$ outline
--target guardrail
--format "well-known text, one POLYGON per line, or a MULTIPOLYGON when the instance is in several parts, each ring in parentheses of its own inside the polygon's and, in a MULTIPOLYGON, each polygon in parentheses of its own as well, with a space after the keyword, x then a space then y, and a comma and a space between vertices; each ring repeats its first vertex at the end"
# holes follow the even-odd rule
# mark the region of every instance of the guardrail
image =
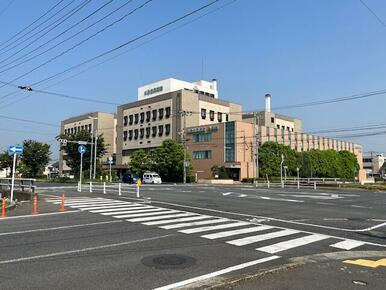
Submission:
POLYGON ((139 186, 135 184, 110 183, 102 182, 104 183, 96 182, 92 182, 84 183, 80 184, 78 181, 78 186, 77 191, 80 192, 83 190, 90 192, 90 193, 95 192, 100 192, 104 194, 108 192, 113 192, 118 193, 118 196, 121 196, 123 191, 128 190, 135 190, 138 198, 139 196, 139 186))
MULTIPOLYGON (((26 191, 27 190, 33 193, 35 192, 36 187, 35 185, 36 179, 24 178, 15 178, 14 181, 14 188, 22 191, 26 191)), ((2 189, 6 188, 7 190, 11 190, 12 178, 0 178, 0 188, 2 189)))

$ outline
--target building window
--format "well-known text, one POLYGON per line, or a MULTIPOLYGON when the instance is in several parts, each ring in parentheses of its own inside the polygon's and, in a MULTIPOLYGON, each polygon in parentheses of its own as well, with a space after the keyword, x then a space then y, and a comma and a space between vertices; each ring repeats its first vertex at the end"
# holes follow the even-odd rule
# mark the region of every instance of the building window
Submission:
POLYGON ((138 139, 138 129, 135 129, 134 132, 134 139, 138 139))
POLYGON ((148 127, 146 129, 146 138, 149 138, 150 136, 151 129, 152 128, 148 127))
POLYGON ((123 125, 126 126, 127 126, 128 122, 128 116, 124 116, 123 121, 123 125))
POLYGON ((205 159, 211 159, 212 157, 212 152, 209 150, 205 150, 207 151, 194 151, 192 155, 192 158, 196 160, 205 159))
POLYGON ((165 112, 165 118, 169 118, 171 114, 171 108, 170 107, 166 107, 165 112))
POLYGON ((151 117, 151 113, 152 112, 148 111, 146 113, 146 122, 150 122, 151 117))
POLYGON ((157 118, 157 110, 152 110, 152 121, 155 121, 157 118))
POLYGON ((217 113, 218 117, 218 122, 222 122, 222 113, 220 112, 217 113))
POLYGON ((206 109, 201 109, 201 117, 202 119, 206 119, 206 109))
POLYGON ((152 137, 155 137, 157 133, 157 128, 158 127, 154 126, 152 128, 152 137))
POLYGON ((133 130, 129 130, 128 132, 129 134, 128 135, 128 139, 131 140, 132 140, 133 136, 133 130))
POLYGON ((140 131, 140 137, 141 139, 144 138, 144 128, 141 128, 140 131))
POLYGON ((158 128, 158 134, 160 138, 163 134, 163 125, 159 125, 158 128))
POLYGON ((129 115, 129 125, 132 125, 133 123, 133 115, 129 115))
POLYGON ((167 137, 170 133, 170 124, 166 124, 165 127, 165 134, 167 137))
POLYGON ((158 111, 159 116, 159 120, 162 120, 164 115, 164 109, 162 108, 161 107, 158 111))
POLYGON ((193 134, 192 140, 194 141, 192 142, 208 142, 212 140, 212 133, 203 133, 199 134, 193 134))
POLYGON ((212 121, 214 121, 214 111, 210 110, 209 114, 211 122, 212 121))
POLYGON ((227 114, 225 114, 226 120, 227 123, 229 120, 229 115, 227 114))
POLYGON ((127 131, 124 131, 123 134, 123 140, 126 141, 127 139, 127 131))
POLYGON ((235 139, 236 141, 235 134, 235 123, 233 122, 228 122, 230 123, 226 123, 225 130, 225 161, 227 162, 231 161, 235 161, 235 139))
POLYGON ((145 119, 145 114, 146 113, 142 112, 140 114, 140 123, 143 123, 145 119))
POLYGON ((134 124, 138 124, 139 118, 139 114, 138 113, 134 115, 134 124))
POLYGON ((90 123, 88 126, 88 131, 91 132, 92 125, 90 123))
POLYGON ((275 121, 274 117, 271 117, 271 123, 274 123, 275 121))

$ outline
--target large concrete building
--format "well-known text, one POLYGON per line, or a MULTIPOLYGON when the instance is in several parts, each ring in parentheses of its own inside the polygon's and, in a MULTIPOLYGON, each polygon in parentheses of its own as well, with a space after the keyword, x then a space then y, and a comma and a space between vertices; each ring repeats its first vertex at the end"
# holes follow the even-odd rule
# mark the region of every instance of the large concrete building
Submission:
MULTIPOLYGON (((110 156, 115 156, 116 152, 116 123, 117 125, 116 115, 112 113, 98 112, 91 112, 78 116, 72 117, 61 122, 61 134, 74 134, 80 131, 84 130, 90 132, 92 132, 94 136, 103 134, 104 142, 105 143, 107 152, 101 159, 102 163, 106 162, 107 158, 110 156)), ((59 173, 61 176, 70 174, 71 170, 67 165, 63 157, 64 152, 60 150, 59 159, 59 173)))
POLYGON ((301 120, 277 114, 270 112, 270 95, 266 97, 266 110, 263 112, 258 112, 250 114, 244 114, 242 121, 232 121, 220 124, 191 127, 187 129, 188 139, 187 148, 192 157, 194 169, 199 179, 211 178, 211 168, 213 165, 224 166, 228 171, 232 178, 236 180, 240 180, 254 177, 255 166, 254 162, 255 146, 260 146, 267 142, 275 142, 281 144, 286 145, 299 152, 313 149, 326 150, 330 149, 338 151, 346 150, 356 154, 361 170, 359 174, 361 180, 365 179, 364 175, 362 159, 362 146, 349 142, 302 132, 302 124, 301 120))
POLYGON ((383 154, 379 153, 371 152, 363 156, 363 167, 366 172, 367 177, 383 177, 386 172, 382 172, 382 169, 386 159, 383 154))
POLYGON ((190 83, 173 79, 168 79, 161 81, 146 85, 138 89, 138 100, 134 102, 119 106, 117 112, 117 167, 122 169, 127 168, 130 158, 130 154, 134 151, 140 149, 148 150, 160 146, 164 140, 169 139, 180 140, 184 127, 191 127, 214 124, 236 120, 241 120, 241 113, 242 109, 241 105, 218 99, 217 80, 212 80, 211 82, 201 81, 190 83))

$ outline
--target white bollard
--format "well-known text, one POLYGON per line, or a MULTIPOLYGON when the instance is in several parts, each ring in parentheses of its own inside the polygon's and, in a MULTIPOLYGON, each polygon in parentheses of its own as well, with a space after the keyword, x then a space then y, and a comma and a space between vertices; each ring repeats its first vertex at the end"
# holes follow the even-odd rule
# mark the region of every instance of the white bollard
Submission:
POLYGON ((316 190, 316 181, 314 181, 314 190, 316 190))
POLYGON ((82 192, 82 186, 79 180, 78 185, 78 192, 82 192))
POLYGON ((140 185, 136 184, 136 197, 139 198, 140 196, 140 191, 139 186, 140 185))
POLYGON ((119 183, 118 186, 118 192, 119 196, 123 195, 121 193, 121 183, 119 183))
POLYGON ((92 193, 92 182, 90 182, 90 185, 89 192, 92 193))
POLYGON ((103 193, 106 194, 106 182, 104 182, 103 187, 103 193))
POLYGON ((267 187, 269 190, 270 186, 270 181, 268 179, 267 183, 267 187))
POLYGON ((298 178, 297 181, 297 189, 300 189, 300 182, 298 178))
POLYGON ((284 188, 284 182, 282 180, 281 184, 281 188, 284 188))

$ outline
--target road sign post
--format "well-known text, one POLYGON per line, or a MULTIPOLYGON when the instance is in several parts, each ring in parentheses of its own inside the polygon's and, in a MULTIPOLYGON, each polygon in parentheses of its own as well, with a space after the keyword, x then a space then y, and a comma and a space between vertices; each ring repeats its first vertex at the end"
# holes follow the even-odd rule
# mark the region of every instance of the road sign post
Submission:
POLYGON ((78 151, 81 155, 80 164, 80 176, 79 181, 80 193, 82 189, 82 179, 83 171, 82 173, 83 169, 83 155, 87 150, 85 146, 83 145, 79 145, 78 147, 78 151))
POLYGON ((112 181, 112 169, 113 157, 111 156, 108 157, 109 169, 109 180, 111 184, 112 181))
POLYGON ((11 202, 13 201, 14 187, 14 183, 16 167, 16 155, 18 154, 22 154, 23 152, 23 147, 21 146, 9 146, 8 149, 8 154, 13 154, 13 162, 12 173, 11 190, 11 197, 10 195, 11 202))

